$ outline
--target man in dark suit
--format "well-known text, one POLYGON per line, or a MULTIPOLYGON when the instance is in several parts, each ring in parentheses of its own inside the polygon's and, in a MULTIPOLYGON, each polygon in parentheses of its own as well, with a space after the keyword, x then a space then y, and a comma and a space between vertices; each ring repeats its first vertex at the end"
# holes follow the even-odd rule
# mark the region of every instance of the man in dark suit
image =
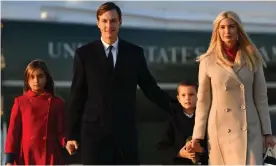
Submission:
POLYGON ((170 97, 158 87, 156 81, 149 72, 142 48, 136 45, 130 43, 118 37, 119 28, 122 21, 120 8, 115 4, 111 2, 107 2, 100 6, 97 12, 97 23, 101 33, 101 39, 85 45, 77 49, 74 59, 74 70, 71 88, 71 97, 69 110, 70 122, 67 145, 66 148, 71 155, 74 150, 78 149, 78 131, 81 131, 80 147, 81 145, 81 160, 82 164, 107 164, 139 164, 138 158, 137 135, 136 121, 135 117, 136 99, 136 89, 138 85, 149 99, 162 108, 168 107, 164 101, 170 100, 170 97))

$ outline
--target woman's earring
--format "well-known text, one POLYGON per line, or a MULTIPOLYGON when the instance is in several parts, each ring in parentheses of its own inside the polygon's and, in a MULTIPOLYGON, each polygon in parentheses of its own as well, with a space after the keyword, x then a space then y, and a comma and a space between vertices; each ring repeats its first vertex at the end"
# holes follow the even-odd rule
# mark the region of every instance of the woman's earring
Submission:
POLYGON ((237 36, 237 42, 239 40, 239 36, 237 36))

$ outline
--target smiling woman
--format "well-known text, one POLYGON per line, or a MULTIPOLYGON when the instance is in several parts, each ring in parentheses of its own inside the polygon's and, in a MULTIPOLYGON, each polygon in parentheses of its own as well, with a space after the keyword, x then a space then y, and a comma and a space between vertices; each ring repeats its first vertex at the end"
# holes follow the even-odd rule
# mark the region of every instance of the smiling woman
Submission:
POLYGON ((265 138, 266 147, 276 145, 272 138, 272 132, 269 112, 266 83, 263 68, 264 62, 260 53, 252 42, 243 28, 242 23, 238 15, 231 11, 224 11, 217 16, 214 22, 212 35, 210 45, 206 53, 199 57, 199 71, 198 78, 199 84, 195 123, 193 135, 193 144, 204 138, 207 129, 209 140, 209 156, 211 165, 243 165, 248 164, 259 165, 263 164, 263 137, 265 138))
POLYGON ((219 33, 220 37, 223 42, 224 46, 228 48, 231 48, 236 45, 237 41, 239 40, 238 29, 238 28, 233 20, 229 18, 228 18, 221 20, 219 27, 219 33))

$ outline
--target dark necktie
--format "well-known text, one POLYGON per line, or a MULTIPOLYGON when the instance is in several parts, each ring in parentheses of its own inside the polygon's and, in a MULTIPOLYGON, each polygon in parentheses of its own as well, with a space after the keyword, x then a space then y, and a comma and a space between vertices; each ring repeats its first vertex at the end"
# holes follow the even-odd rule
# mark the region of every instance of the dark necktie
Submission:
POLYGON ((109 51, 107 59, 108 61, 108 71, 111 73, 113 73, 114 65, 113 57, 112 52, 113 45, 112 47, 112 45, 108 47, 109 51))

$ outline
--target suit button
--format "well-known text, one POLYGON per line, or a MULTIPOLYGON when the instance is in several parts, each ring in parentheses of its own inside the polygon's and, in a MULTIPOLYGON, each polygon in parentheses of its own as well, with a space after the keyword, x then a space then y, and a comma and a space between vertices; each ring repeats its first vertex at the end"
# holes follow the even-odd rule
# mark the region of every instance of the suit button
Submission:
POLYGON ((43 140, 46 140, 46 136, 45 137, 44 135, 43 140))
POLYGON ((231 129, 228 129, 228 133, 232 132, 231 131, 231 129))
POLYGON ((228 112, 232 109, 228 108, 225 108, 224 111, 226 112, 228 112))
POLYGON ((243 110, 247 109, 246 108, 246 106, 245 105, 241 105, 240 109, 241 108, 243 110))
POLYGON ((242 84, 240 84, 240 88, 243 90, 244 89, 244 85, 242 84))

